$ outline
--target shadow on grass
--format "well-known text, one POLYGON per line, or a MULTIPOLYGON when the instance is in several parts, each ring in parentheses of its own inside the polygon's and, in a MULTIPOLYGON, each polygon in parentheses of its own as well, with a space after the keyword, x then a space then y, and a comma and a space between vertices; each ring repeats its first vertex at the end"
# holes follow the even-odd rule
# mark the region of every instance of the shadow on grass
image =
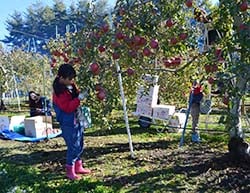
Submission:
MULTIPOLYGON (((88 192, 119 192, 125 189, 129 192, 186 192, 206 192, 206 190, 213 192, 219 191, 226 192, 250 192, 250 170, 249 165, 242 163, 232 162, 230 157, 226 154, 211 151, 206 145, 202 144, 194 145, 186 150, 179 150, 171 149, 173 144, 178 143, 178 139, 169 141, 161 140, 154 142, 134 143, 135 149, 150 151, 150 154, 144 154, 143 157, 138 156, 137 158, 133 159, 131 167, 139 169, 133 174, 128 174, 120 176, 115 175, 107 176, 103 176, 104 181, 94 181, 87 178, 76 182, 71 182, 65 180, 64 161, 66 153, 65 150, 55 150, 51 147, 50 151, 36 151, 29 154, 17 154, 8 156, 3 153, 12 150, 1 148, 0 169, 0 186, 4 187, 3 192, 8 192, 10 188, 17 187, 24 189, 31 189, 31 192, 88 192), (150 169, 150 164, 154 165, 154 169, 140 171, 140 167, 147 165, 150 169), (31 167, 37 163, 38 170, 31 167)), ((128 144, 124 143, 109 143, 102 147, 96 147, 86 148, 85 154, 89 158, 98 158, 108 154, 116 155, 118 152, 120 156, 124 152, 129 152, 128 144)), ((95 167, 102 167, 97 161, 95 167)), ((29 148, 24 145, 22 148, 29 148)), ((124 168, 125 171, 130 168, 124 168)), ((105 162, 105 158, 101 158, 105 162)))
MULTIPOLYGON (((172 167, 166 167, 162 169, 157 169, 152 171, 143 172, 132 175, 126 175, 117 177, 115 176, 111 177, 105 181, 109 185, 116 184, 122 187, 131 187, 129 191, 126 191, 131 193, 140 192, 155 192, 153 191, 162 192, 207 192, 209 189, 209 192, 215 192, 219 191, 224 192, 250 192, 250 170, 248 165, 240 163, 235 163, 230 161, 230 157, 226 153, 209 159, 205 161, 197 164, 197 158, 190 159, 188 163, 195 163, 193 164, 188 164, 180 165, 176 164, 172 167), (202 176, 204 177, 197 181, 197 177, 201 177, 202 176)), ((163 156, 162 159, 164 160, 171 159, 163 156)), ((160 168, 163 166, 158 166, 160 168)), ((173 157, 172 161, 174 161, 173 157)))
POLYGON ((0 163, 0 170, 3 171, 0 176, 0 184, 1 188, 0 192, 21 192, 52 193, 56 192, 65 193, 96 192, 116 192, 111 189, 113 188, 105 187, 104 182, 98 181, 92 181, 88 178, 83 179, 79 181, 70 181, 65 178, 65 174, 61 175, 57 173, 40 172, 28 166, 18 166, 10 164, 4 163, 0 163))
POLYGON ((211 191, 215 191, 222 190, 227 192, 231 191, 242 192, 250 192, 250 168, 248 163, 243 162, 239 161, 237 162, 232 159, 228 153, 222 153, 209 159, 204 159, 204 161, 197 162, 197 158, 190 161, 190 162, 195 164, 193 164, 178 166, 174 166, 174 170, 176 174, 185 174, 189 178, 195 178, 199 176, 204 176, 205 181, 201 183, 198 189, 198 192, 203 192, 208 189, 211 191))
MULTIPOLYGON (((95 129, 86 129, 85 134, 85 136, 103 136, 112 135, 127 134, 127 132, 126 128, 124 124, 124 120, 120 120, 120 121, 113 125, 111 129, 105 128, 95 129)), ((149 134, 153 134, 161 132, 167 132, 172 129, 168 128, 167 128, 163 125, 152 125, 148 128, 142 128, 138 125, 137 121, 133 120, 129 122, 130 130, 131 134, 134 135, 147 133, 149 134)))
MULTIPOLYGON (((32 147, 36 144, 23 144, 22 146, 10 148, 0 148, 0 160, 6 162, 13 163, 21 165, 31 165, 49 163, 57 163, 63 165, 65 161, 66 154, 66 150, 51 150, 56 148, 52 147, 48 150, 40 147, 41 150, 32 150, 32 147), (12 155, 7 154, 16 148, 23 148, 24 151, 28 151, 32 152, 28 154, 27 153, 19 154, 16 153, 12 155)), ((123 153, 127 152, 129 154, 130 151, 128 143, 108 143, 104 146, 98 147, 95 146, 91 147, 86 147, 84 151, 84 157, 88 159, 93 158, 97 158, 108 154, 119 153, 123 153)), ((170 141, 160 140, 152 142, 141 142, 133 143, 134 150, 144 150, 149 151, 147 150, 162 149, 166 149, 170 147, 174 144, 178 143, 178 139, 174 139, 170 141)))

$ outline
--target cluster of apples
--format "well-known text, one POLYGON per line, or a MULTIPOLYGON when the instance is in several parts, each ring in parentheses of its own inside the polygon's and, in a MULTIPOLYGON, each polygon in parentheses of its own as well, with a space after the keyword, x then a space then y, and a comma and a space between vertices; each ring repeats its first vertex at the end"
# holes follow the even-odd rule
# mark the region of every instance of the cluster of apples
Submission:
POLYGON ((166 68, 175 67, 179 66, 181 64, 182 58, 178 56, 170 58, 163 58, 162 60, 163 64, 166 68))
POLYGON ((54 68, 56 65, 58 61, 63 60, 63 62, 73 64, 71 65, 78 64, 81 62, 80 54, 79 53, 79 57, 70 57, 70 51, 63 51, 56 50, 52 51, 51 65, 51 68, 54 68))
POLYGON ((96 95, 97 99, 100 99, 98 100, 103 101, 106 97, 106 91, 101 84, 96 84, 95 87, 96 95))

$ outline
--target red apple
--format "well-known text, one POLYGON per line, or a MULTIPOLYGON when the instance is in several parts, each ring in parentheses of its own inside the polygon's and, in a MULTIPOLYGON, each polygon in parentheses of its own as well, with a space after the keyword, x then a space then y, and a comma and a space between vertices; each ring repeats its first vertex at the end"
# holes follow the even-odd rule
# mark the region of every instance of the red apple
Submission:
POLYGON ((92 46, 91 42, 87 41, 89 42, 86 42, 86 47, 89 49, 93 48, 92 47, 92 46))
POLYGON ((133 41, 135 45, 139 45, 141 40, 141 37, 136 35, 135 37, 134 35, 133 41))
POLYGON ((193 4, 192 0, 187 0, 185 3, 187 7, 192 7, 192 2, 193 4))
POLYGON ((56 65, 56 63, 51 62, 50 66, 52 67, 50 68, 54 68, 56 65))
POLYGON ((126 71, 128 76, 132 76, 134 73, 134 69, 130 68, 129 67, 126 71))
POLYGON ((143 51, 143 55, 148 57, 149 56, 151 55, 151 52, 149 48, 144 48, 143 51))
POLYGON ((59 57, 61 54, 58 50, 56 50, 52 52, 52 55, 59 57))
POLYGON ((116 52, 115 51, 112 55, 113 59, 116 60, 120 58, 120 54, 116 52))
POLYGON ((102 90, 97 93, 97 98, 102 101, 103 100, 104 100, 106 96, 105 91, 102 90))
POLYGON ((205 65, 205 71, 208 73, 210 73, 212 68, 211 69, 211 65, 205 65))
POLYGON ((176 57, 172 60, 172 64, 176 66, 181 64, 181 58, 180 57, 176 57))
POLYGON ((248 6, 247 1, 245 1, 241 3, 240 6, 240 10, 243 12, 247 10, 248 8, 248 6))
POLYGON ((67 63, 69 62, 69 59, 67 55, 65 54, 63 55, 62 55, 64 62, 67 63))
POLYGON ((115 41, 111 43, 112 48, 116 48, 120 46, 120 44, 116 41, 115 41))
POLYGON ((79 48, 77 51, 80 56, 83 56, 84 52, 83 48, 79 48))
POLYGON ((180 41, 181 40, 185 40, 188 36, 187 33, 181 33, 179 36, 180 41))
POLYGON ((95 75, 99 74, 100 70, 100 67, 98 63, 95 62, 91 64, 90 67, 90 71, 95 75))
POLYGON ((157 49, 159 45, 158 46, 158 41, 154 39, 153 38, 150 42, 150 44, 151 48, 156 49, 157 49))
POLYGON ((172 65, 172 60, 165 58, 163 58, 163 62, 165 67, 171 67, 172 65))
POLYGON ((229 103, 229 98, 226 96, 224 96, 222 100, 222 102, 226 105, 230 104, 229 103))
POLYGON ((213 77, 209 77, 208 80, 208 81, 209 84, 213 84, 214 82, 214 78, 213 77))
POLYGON ((129 50, 129 54, 132 58, 136 58, 137 56, 137 52, 135 50, 131 50, 130 52, 129 50))
POLYGON ((81 58, 77 57, 78 58, 73 58, 72 63, 75 64, 79 64, 81 62, 81 58))
POLYGON ((125 26, 130 29, 133 28, 133 22, 129 20, 127 22, 126 20, 125 26))
POLYGON ((117 32, 115 35, 118 40, 122 40, 124 38, 124 34, 121 32, 117 32))
POLYGON ((174 25, 174 23, 172 19, 168 19, 167 21, 166 19, 166 26, 170 28, 174 25))
POLYGON ((101 44, 98 48, 98 50, 101 52, 103 52, 107 49, 103 46, 101 44))
POLYGON ((221 56, 222 52, 222 49, 221 48, 217 48, 215 51, 215 55, 217 58, 221 56))
POLYGON ((104 88, 100 85, 102 84, 96 84, 95 86, 95 90, 99 92, 100 91, 104 91, 104 88))
POLYGON ((217 72, 218 70, 218 66, 215 64, 210 67, 210 68, 212 72, 217 72))
POLYGON ((101 28, 101 30, 105 33, 107 33, 109 30, 109 25, 108 24, 104 24, 101 28))
POLYGON ((142 46, 146 45, 147 41, 144 37, 140 37, 139 45, 142 46))
POLYGON ((52 63, 56 63, 56 59, 54 58, 52 58, 51 61, 52 63))
POLYGON ((177 44, 178 41, 177 38, 174 37, 170 39, 170 44, 173 45, 177 44))

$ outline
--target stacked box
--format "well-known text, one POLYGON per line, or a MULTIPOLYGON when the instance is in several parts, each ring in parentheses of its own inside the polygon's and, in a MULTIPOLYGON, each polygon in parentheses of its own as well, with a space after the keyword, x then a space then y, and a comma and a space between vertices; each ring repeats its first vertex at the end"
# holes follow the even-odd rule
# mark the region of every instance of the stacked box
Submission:
POLYGON ((150 87, 149 91, 148 92, 144 91, 144 87, 141 86, 137 91, 137 98, 136 102, 137 102, 136 114, 146 116, 152 116, 152 109, 157 103, 158 98, 158 94, 159 86, 157 85, 153 86, 155 87, 150 87))
POLYGON ((175 113, 175 106, 169 105, 156 105, 155 107, 154 105, 153 112, 153 118, 165 120, 168 120, 170 117, 171 116, 175 113))
POLYGON ((142 116, 151 117, 152 115, 152 107, 150 106, 137 106, 136 113, 138 115, 142 116))
MULTIPOLYGON (((53 130, 52 123, 46 122, 44 122, 45 118, 44 116, 34 116, 36 117, 25 118, 24 122, 25 128, 25 135, 29 137, 41 138, 46 137, 51 134, 54 134, 55 131, 53 130)), ((47 117, 49 121, 51 119, 47 117)))

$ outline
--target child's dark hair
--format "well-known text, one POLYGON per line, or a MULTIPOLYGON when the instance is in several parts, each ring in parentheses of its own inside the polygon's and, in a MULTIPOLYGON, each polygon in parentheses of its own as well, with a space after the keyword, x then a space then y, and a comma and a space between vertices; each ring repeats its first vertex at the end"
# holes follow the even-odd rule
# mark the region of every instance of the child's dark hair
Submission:
POLYGON ((64 85, 59 82, 59 78, 61 77, 65 79, 67 78, 72 79, 76 77, 76 72, 72 65, 65 63, 67 64, 63 64, 59 67, 57 75, 53 83, 53 88, 56 95, 58 95, 65 91, 65 89, 67 89, 65 85, 64 85))

